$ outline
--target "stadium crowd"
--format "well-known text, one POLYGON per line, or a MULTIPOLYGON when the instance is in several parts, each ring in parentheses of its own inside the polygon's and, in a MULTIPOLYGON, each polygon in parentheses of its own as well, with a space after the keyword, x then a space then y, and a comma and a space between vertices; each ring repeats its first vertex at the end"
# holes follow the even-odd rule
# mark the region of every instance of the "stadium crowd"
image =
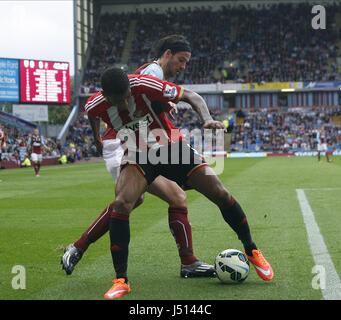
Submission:
MULTIPOLYGON (((127 64, 133 70, 153 57, 151 49, 156 41, 163 36, 176 33, 185 35, 192 45, 192 57, 185 71, 173 80, 180 84, 196 84, 232 81, 236 82, 315 81, 341 80, 336 61, 339 49, 337 45, 339 37, 336 26, 336 15, 341 12, 340 6, 328 6, 327 30, 314 30, 311 26, 311 6, 307 4, 275 4, 254 8, 242 6, 223 6, 218 12, 210 7, 198 7, 194 9, 183 7, 160 12, 157 8, 131 13, 103 14, 96 27, 95 36, 90 40, 91 54, 84 72, 83 93, 90 94, 100 89, 100 77, 106 66, 120 63, 131 22, 137 23, 127 64)), ((316 150, 318 134, 325 136, 330 147, 341 149, 341 123, 335 123, 330 119, 341 117, 339 108, 321 109, 312 110, 302 109, 288 111, 262 110, 255 112, 245 112, 242 118, 233 115, 236 120, 231 141, 231 151, 276 151, 280 152, 316 150)), ((44 157, 54 157, 67 156, 68 163, 98 155, 93 142, 92 131, 84 114, 81 112, 76 122, 70 127, 66 142, 63 146, 52 139, 45 139, 44 157)), ((5 126, 4 130, 7 138, 6 146, 2 148, 3 157, 11 157, 20 164, 28 155, 28 146, 29 134, 5 126)), ((180 109, 175 117, 175 125, 190 131, 200 127, 200 121, 192 110, 180 109)), ((211 111, 215 119, 225 120, 228 115, 218 108, 211 111)))
MULTIPOLYGON (((97 152, 96 148, 93 144, 91 129, 84 119, 80 118, 80 120, 75 122, 70 128, 65 144, 61 145, 55 138, 49 138, 43 137, 44 146, 43 149, 43 158, 60 158, 64 155, 68 163, 74 163, 74 161, 87 160, 92 156, 97 156, 97 152)), ((29 143, 31 134, 20 130, 17 128, 4 125, 1 125, 1 129, 5 137, 5 144, 1 147, 2 160, 14 161, 19 166, 25 166, 25 160, 30 158, 30 147, 29 143)))
MULTIPOLYGON (((2 125, 2 130, 4 133, 6 139, 5 144, 2 148, 2 160, 6 160, 15 162, 19 166, 23 166, 23 163, 27 157, 29 160, 29 152, 30 150, 29 141, 31 134, 23 131, 15 127, 5 126, 7 125, 2 125)), ((52 139, 48 138, 44 140, 45 146, 43 150, 43 155, 45 158, 50 157, 60 157, 60 146, 52 139)))
MULTIPOLYGON (((318 137, 324 137, 329 147, 334 150, 341 150, 341 111, 339 107, 334 108, 323 108, 309 109, 299 108, 295 110, 279 111, 281 110, 264 110, 249 112, 236 112, 232 115, 235 119, 235 123, 231 139, 231 151, 235 151, 248 152, 253 151, 276 152, 315 151, 317 150, 318 137), (241 113, 241 117, 237 116, 241 113)), ((189 109, 179 111, 176 122, 179 127, 188 129, 190 131, 200 127, 200 122, 193 110, 189 109)), ((212 115, 217 119, 223 120, 227 118, 226 114, 215 110, 212 115)))
POLYGON ((69 147, 68 153, 68 157, 70 162, 74 162, 75 160, 88 159, 92 156, 97 156, 97 150, 94 144, 93 139, 92 130, 86 117, 81 113, 77 119, 69 129, 69 132, 66 139, 66 147, 69 147))
POLYGON ((118 14, 110 15, 106 14, 102 16, 99 25, 95 32, 91 54, 84 76, 85 81, 83 87, 85 93, 97 91, 100 83, 100 76, 107 66, 120 62, 125 40, 127 35, 129 23, 132 17, 128 14, 118 14))
POLYGON ((192 58, 184 73, 174 80, 181 84, 196 84, 232 81, 246 82, 295 81, 324 81, 341 79, 337 66, 336 59, 338 51, 337 43, 339 36, 336 26, 336 15, 340 10, 340 6, 328 7, 327 29, 316 31, 311 26, 311 5, 274 4, 266 7, 262 6, 256 9, 243 6, 235 7, 226 6, 217 12, 207 7, 173 9, 161 14, 157 9, 125 14, 103 14, 94 39, 90 60, 85 75, 83 90, 86 94, 93 92, 99 87, 99 77, 105 67, 120 61, 130 21, 136 21, 136 28, 129 60, 127 64, 131 67, 131 72, 136 67, 146 62, 146 57, 153 58, 150 52, 153 45, 160 37, 175 33, 184 34, 192 45, 192 58))
POLYGON ((340 109, 321 109, 314 110, 292 110, 284 112, 273 111, 271 112, 265 111, 248 113, 244 121, 236 126, 232 138, 232 148, 237 151, 274 151, 278 152, 307 151, 314 151, 317 149, 318 137, 324 137, 331 149, 341 149, 341 122, 332 122, 332 119, 340 118, 341 114, 340 109))
MULTIPOLYGON (((231 152, 277 152, 281 153, 315 151, 317 150, 318 137, 325 138, 330 150, 341 150, 341 110, 339 106, 332 108, 317 108, 313 109, 299 108, 292 110, 276 110, 242 111, 238 111, 228 114, 218 109, 210 109, 213 119, 224 121, 229 116, 233 118, 234 126, 231 135, 231 152)), ((51 138, 44 138, 43 158, 65 156, 69 164, 81 160, 86 160, 99 155, 93 142, 92 130, 85 115, 81 113, 70 129, 65 144, 61 145, 51 138)), ((29 140, 30 134, 24 133, 15 128, 2 126, 6 139, 6 145, 2 149, 2 159, 14 161, 21 167, 24 160, 29 157, 29 140)), ((174 122, 176 126, 191 131, 201 127, 201 123, 196 113, 191 109, 182 108, 176 113, 174 122)))

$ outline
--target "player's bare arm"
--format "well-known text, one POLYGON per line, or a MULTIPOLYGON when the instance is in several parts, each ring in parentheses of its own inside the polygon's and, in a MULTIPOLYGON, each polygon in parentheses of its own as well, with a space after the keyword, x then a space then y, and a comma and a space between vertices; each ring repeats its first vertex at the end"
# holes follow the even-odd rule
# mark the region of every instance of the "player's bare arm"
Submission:
POLYGON ((94 140, 97 150, 100 154, 102 154, 103 146, 102 141, 100 135, 100 118, 97 118, 88 113, 88 117, 90 125, 91 126, 94 138, 94 140))
POLYGON ((207 129, 225 129, 224 125, 223 123, 219 121, 213 120, 212 116, 211 116, 206 103, 202 97, 198 94, 192 91, 188 90, 185 89, 183 94, 180 100, 189 103, 193 109, 193 110, 197 112, 200 118, 204 124, 203 127, 207 129))

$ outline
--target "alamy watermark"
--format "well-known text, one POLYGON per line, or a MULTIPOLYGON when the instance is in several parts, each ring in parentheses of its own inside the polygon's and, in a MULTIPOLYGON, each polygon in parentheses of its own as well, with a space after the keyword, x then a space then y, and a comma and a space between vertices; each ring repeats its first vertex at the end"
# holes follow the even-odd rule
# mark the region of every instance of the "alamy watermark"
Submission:
POLYGON ((326 29, 326 10, 324 6, 320 5, 316 5, 312 7, 312 9, 311 13, 315 14, 311 21, 311 25, 314 30, 325 29, 326 29))
POLYGON ((313 289, 318 290, 325 290, 326 288, 326 271, 324 266, 320 265, 315 265, 312 269, 312 274, 314 274, 311 284, 313 289))
POLYGON ((121 141, 126 141, 123 145, 126 151, 123 161, 134 162, 140 164, 150 164, 155 165, 162 164, 202 164, 202 155, 207 163, 208 162, 217 175, 223 173, 224 168, 225 142, 225 129, 194 129, 190 131, 186 129, 174 129, 167 131, 160 129, 156 129, 148 130, 148 124, 141 120, 133 129, 125 127, 118 131, 117 136, 121 141), (138 134, 134 133, 138 127, 138 134))
POLYGON ((24 266, 20 265, 16 265, 12 267, 11 273, 16 275, 12 278, 11 285, 14 290, 19 290, 19 289, 23 290, 26 289, 26 270, 24 266))

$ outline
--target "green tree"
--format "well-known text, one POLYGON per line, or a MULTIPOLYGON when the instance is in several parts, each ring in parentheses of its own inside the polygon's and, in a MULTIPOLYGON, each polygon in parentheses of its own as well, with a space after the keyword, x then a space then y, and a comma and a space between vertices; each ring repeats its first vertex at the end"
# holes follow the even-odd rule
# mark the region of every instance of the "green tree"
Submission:
POLYGON ((64 124, 68 117, 72 109, 73 108, 69 105, 49 105, 48 109, 49 117, 49 123, 52 124, 64 124))

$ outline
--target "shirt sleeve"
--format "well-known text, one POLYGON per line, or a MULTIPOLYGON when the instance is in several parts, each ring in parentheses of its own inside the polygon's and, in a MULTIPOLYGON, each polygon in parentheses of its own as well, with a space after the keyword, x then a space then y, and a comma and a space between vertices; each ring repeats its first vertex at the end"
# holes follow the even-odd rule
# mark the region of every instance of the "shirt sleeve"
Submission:
POLYGON ((141 94, 145 94, 149 100, 153 101, 157 101, 163 103, 173 102, 176 103, 181 99, 184 93, 184 88, 171 82, 163 81, 154 77, 148 76, 144 76, 139 79, 140 83, 139 88, 141 94))
POLYGON ((101 93, 97 93, 89 98, 88 99, 84 107, 85 112, 89 115, 96 118, 98 115, 102 105, 107 103, 104 97, 101 93))

